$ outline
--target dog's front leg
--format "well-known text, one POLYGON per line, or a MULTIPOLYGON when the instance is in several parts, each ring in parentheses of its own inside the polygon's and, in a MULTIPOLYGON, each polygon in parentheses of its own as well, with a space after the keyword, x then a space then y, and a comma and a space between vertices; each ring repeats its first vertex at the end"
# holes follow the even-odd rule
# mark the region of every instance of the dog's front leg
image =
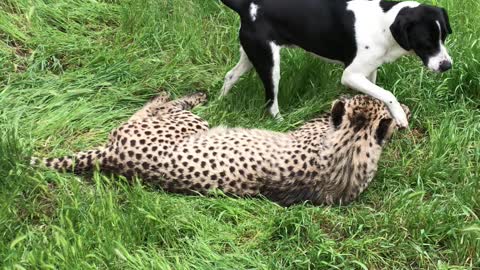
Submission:
POLYGON ((350 71, 346 69, 342 77, 342 84, 346 86, 356 90, 364 93, 378 99, 384 102, 389 109, 393 117, 396 121, 400 128, 404 128, 408 127, 408 122, 407 117, 404 111, 394 95, 390 92, 376 85, 370 81, 364 74, 350 71))
POLYGON ((374 84, 376 84, 377 78, 377 70, 374 71, 369 74, 368 78, 370 81, 371 82, 374 84))

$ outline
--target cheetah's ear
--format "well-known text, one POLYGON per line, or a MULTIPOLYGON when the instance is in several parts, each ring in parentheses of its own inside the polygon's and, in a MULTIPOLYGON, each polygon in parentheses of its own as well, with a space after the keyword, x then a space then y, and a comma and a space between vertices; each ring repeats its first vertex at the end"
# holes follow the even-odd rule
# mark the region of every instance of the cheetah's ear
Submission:
POLYGON ((383 145, 388 138, 390 126, 392 125, 393 121, 392 119, 382 119, 380 122, 378 127, 376 131, 376 140, 379 145, 383 145))
POLYGON ((332 108, 331 113, 332 121, 335 128, 337 128, 341 125, 343 120, 343 116, 345 115, 345 104, 343 100, 339 100, 335 102, 332 108))

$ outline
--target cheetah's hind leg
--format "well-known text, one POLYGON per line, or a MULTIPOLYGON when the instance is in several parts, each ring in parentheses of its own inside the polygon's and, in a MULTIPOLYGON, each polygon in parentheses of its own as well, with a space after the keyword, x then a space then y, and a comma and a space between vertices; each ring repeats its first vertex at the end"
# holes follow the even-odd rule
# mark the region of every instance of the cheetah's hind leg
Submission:
POLYGON ((137 121, 154 116, 157 112, 160 106, 170 101, 170 97, 168 93, 164 91, 158 95, 151 99, 143 108, 138 111, 133 115, 131 117, 128 121, 137 121))
POLYGON ((194 107, 201 104, 205 103, 207 100, 207 96, 206 92, 202 91, 199 91, 192 94, 188 95, 176 100, 168 102, 159 107, 156 113, 158 114, 173 113, 178 112, 184 110, 190 110, 194 107))

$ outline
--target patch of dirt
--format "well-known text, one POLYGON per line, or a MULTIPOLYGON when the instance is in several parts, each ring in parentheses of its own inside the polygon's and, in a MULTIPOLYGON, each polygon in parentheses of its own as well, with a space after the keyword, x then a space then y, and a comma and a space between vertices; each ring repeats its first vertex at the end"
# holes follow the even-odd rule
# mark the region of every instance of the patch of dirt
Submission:
POLYGON ((428 137, 428 131, 426 129, 422 128, 415 128, 411 130, 410 131, 408 134, 409 138, 416 139, 421 139, 427 137, 428 137))

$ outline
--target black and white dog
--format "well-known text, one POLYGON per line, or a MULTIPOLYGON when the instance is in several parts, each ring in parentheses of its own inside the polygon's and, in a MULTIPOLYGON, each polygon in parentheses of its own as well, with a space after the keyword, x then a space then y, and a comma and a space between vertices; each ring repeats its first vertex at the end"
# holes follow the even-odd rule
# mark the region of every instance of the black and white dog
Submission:
POLYGON ((343 85, 377 98, 386 104, 400 127, 408 127, 407 117, 400 104, 392 93, 376 85, 377 70, 383 63, 391 62, 404 55, 415 53, 430 70, 443 73, 452 67, 452 60, 444 45, 445 39, 452 33, 447 12, 441 8, 421 4, 412 1, 400 2, 391 2, 376 0, 220 0, 226 5, 238 13, 242 19, 239 34, 241 46, 240 51, 240 62, 226 75, 221 95, 225 96, 242 75, 254 66, 264 85, 269 111, 274 116, 280 117, 277 98, 280 76, 280 51, 283 46, 297 46, 322 58, 343 64, 345 68, 341 81, 343 85))

